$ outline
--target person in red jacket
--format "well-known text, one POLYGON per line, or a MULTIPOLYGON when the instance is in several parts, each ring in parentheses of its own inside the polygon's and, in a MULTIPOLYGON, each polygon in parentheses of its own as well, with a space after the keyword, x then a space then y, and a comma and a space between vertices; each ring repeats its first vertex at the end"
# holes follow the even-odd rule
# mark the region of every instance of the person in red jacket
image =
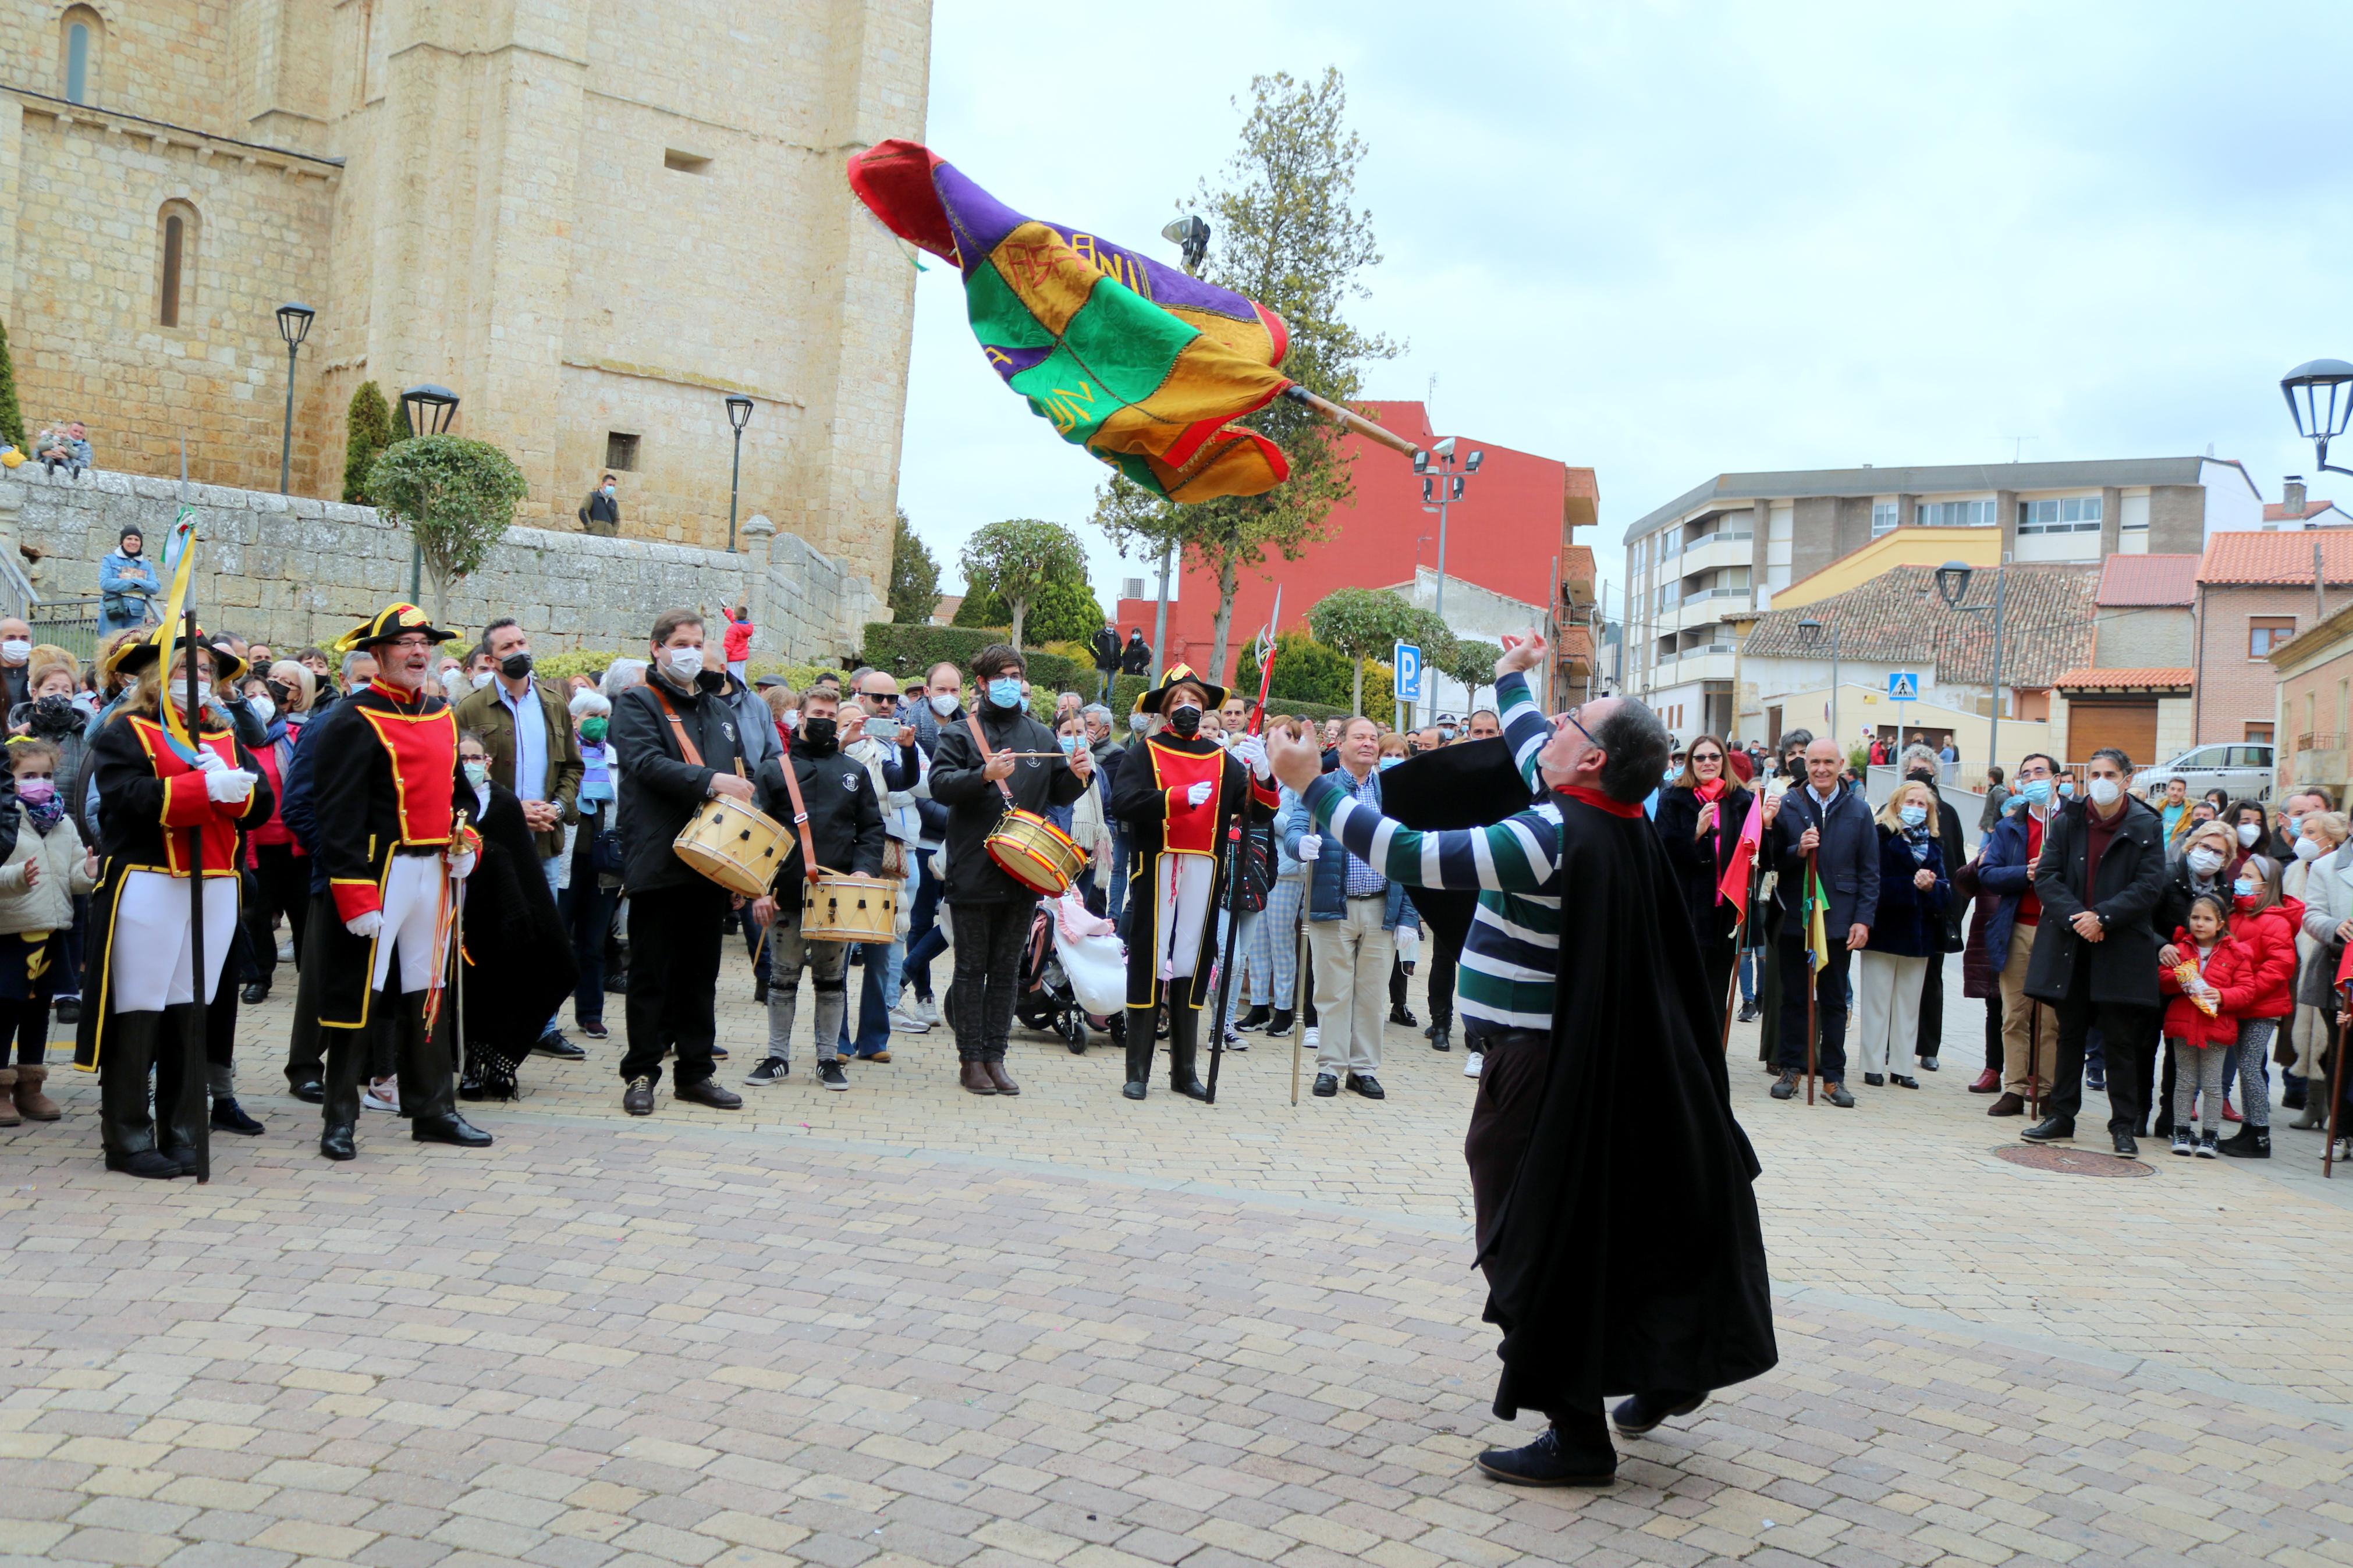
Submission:
POLYGON ((2258 993, 2246 951, 2230 938, 2228 912, 2219 896, 2205 893, 2192 900, 2185 924, 2164 952, 2174 957, 2170 964, 2160 960, 2159 990, 2168 999, 2162 1030, 2176 1065, 2172 1149, 2176 1155, 2215 1156, 2223 1095, 2226 1053, 2237 1042, 2240 1019, 2258 993), (2194 1139, 2190 1131, 2193 1100, 2203 1124, 2194 1139))
POLYGON ((750 647, 755 627, 750 616, 747 603, 740 604, 731 611, 723 605, 721 613, 724 623, 723 653, 728 673, 739 680, 744 680, 750 647))
POLYGON ((2280 893, 2282 867, 2265 854, 2250 854, 2239 867, 2233 884, 2234 908, 2231 921, 2232 940, 2248 955, 2255 996, 2242 1013, 2233 1054, 2225 1068, 2226 1093, 2235 1069, 2244 1121, 2240 1132, 2221 1146, 2221 1152, 2236 1158, 2269 1158, 2270 1091, 2268 1059, 2274 1039, 2284 1019, 2294 1013, 2294 981, 2297 962, 2295 937, 2306 913, 2303 902, 2280 893))

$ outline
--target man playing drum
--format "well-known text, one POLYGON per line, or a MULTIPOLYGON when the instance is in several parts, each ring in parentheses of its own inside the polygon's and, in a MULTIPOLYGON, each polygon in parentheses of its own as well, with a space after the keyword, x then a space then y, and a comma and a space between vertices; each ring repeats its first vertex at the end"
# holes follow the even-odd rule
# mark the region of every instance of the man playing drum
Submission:
POLYGON ((1093 758, 1083 747, 1064 757, 1053 731, 1028 712, 1021 699, 1025 663, 1018 650, 1003 644, 985 647, 971 665, 980 691, 974 710, 942 719, 931 776, 932 797, 948 806, 946 901, 951 910, 955 961, 948 1018, 957 1041, 961 1085, 973 1094, 1019 1093, 1003 1065, 1011 1026, 1021 949, 1028 936, 1040 889, 1008 874, 991 855, 987 841, 1011 810, 1041 815, 1048 806, 1075 804, 1093 776, 1093 758))
POLYGON ((1203 717, 1224 701, 1227 693, 1177 664, 1167 670, 1159 688, 1142 694, 1140 709, 1163 717, 1165 729, 1133 747, 1115 781, 1109 813, 1128 827, 1134 850, 1126 905, 1129 909, 1125 1098, 1140 1100, 1146 1096, 1155 1045, 1156 1011, 1165 997, 1170 1019, 1170 1087, 1191 1099, 1208 1098, 1196 1075, 1199 1012, 1208 998, 1218 931, 1214 915, 1225 900, 1223 855, 1228 829, 1238 812, 1250 823, 1271 821, 1281 804, 1261 736, 1243 734, 1229 752, 1201 733, 1203 717))
POLYGON ((663 613, 652 625, 647 679, 615 697, 609 733, 624 763, 616 821, 622 838, 630 952, 625 1051, 620 1067, 628 1114, 650 1115, 665 1051, 676 1051, 675 1098, 719 1109, 740 1109, 743 1100, 713 1080, 714 1010, 723 926, 733 895, 679 857, 676 839, 705 801, 723 795, 749 805, 756 794, 741 761, 743 754, 724 672, 705 667, 702 620, 691 611, 663 613))
POLYGON ((816 872, 874 877, 881 869, 885 842, 881 804, 865 765, 842 754, 838 742, 838 694, 827 687, 807 693, 787 757, 763 762, 756 778, 759 808, 776 820, 793 823, 797 840, 767 895, 754 901, 754 913, 767 929, 770 977, 768 998, 769 1036, 766 1055, 745 1081, 763 1088, 782 1082, 789 1071, 789 1053, 802 968, 813 973, 818 1079, 828 1090, 847 1090, 849 1081, 838 1056, 846 1013, 846 980, 849 942, 805 939, 803 929, 804 883, 810 879, 810 854, 816 872))

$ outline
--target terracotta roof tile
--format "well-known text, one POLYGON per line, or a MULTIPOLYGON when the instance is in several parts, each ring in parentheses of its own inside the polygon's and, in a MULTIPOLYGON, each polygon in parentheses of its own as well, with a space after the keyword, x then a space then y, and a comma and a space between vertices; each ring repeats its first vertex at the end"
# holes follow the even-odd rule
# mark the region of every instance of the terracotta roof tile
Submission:
POLYGON ((2308 585, 2313 582, 2314 545, 2322 549, 2325 574, 2329 584, 2353 585, 2353 531, 2316 530, 2309 531, 2234 531, 2215 533, 2209 541, 2199 573, 2199 582, 2211 584, 2308 585))
POLYGON ((2096 602, 2105 607, 2192 606, 2201 558, 2195 553, 2114 554, 2105 558, 2096 602))
MULTIPOLYGON (((1947 609, 1935 585, 1933 566, 1897 566, 1864 584, 1801 607, 1767 613, 1757 620, 1743 645, 1745 658, 1826 658, 1830 634, 1838 632, 1841 658, 1859 661, 1934 664, 1939 684, 1989 686, 1992 673, 1992 616, 1996 575, 1990 569, 1975 572, 1960 609, 1947 609), (1824 626, 1820 647, 1806 646, 1798 625, 1810 617, 1824 626)), ((2088 665, 2093 658, 2099 567, 2069 563, 2027 563, 2010 566, 2004 607, 2003 685, 2015 689, 2047 689, 2060 672, 2088 665)))
POLYGON ((2334 510, 2337 512, 2337 522, 2340 524, 2347 520, 2347 514, 2329 500, 2308 500, 2300 505, 2293 505, 2284 502, 2266 503, 2262 510, 2265 521, 2296 521, 2316 518, 2321 514, 2334 510))
POLYGON ((2052 683, 2057 689, 2089 690, 2145 690, 2190 687, 2194 680, 2194 671, 2188 668, 2079 668, 2061 673, 2052 683))

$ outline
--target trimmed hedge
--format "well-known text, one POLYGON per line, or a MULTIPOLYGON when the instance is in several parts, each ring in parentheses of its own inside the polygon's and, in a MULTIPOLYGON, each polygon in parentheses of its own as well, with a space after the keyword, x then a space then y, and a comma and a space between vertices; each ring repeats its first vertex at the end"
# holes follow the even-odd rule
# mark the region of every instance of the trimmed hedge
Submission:
MULTIPOLYGON (((971 661, 984 647, 1009 640, 1008 629, 905 625, 886 622, 867 624, 860 658, 863 663, 889 671, 903 682, 921 678, 934 665, 946 660, 969 672, 971 661)), ((1033 689, 1092 691, 1093 670, 1068 658, 1037 649, 1025 649, 1023 654, 1033 689)))
MULTIPOLYGON (((572 649, 552 654, 534 655, 534 672, 543 678, 561 683, 575 674, 599 675, 616 660, 624 658, 645 658, 644 652, 607 649, 572 649)), ((806 690, 828 666, 792 662, 772 656, 754 657, 747 662, 747 679, 754 680, 767 674, 783 674, 797 692, 806 690)))

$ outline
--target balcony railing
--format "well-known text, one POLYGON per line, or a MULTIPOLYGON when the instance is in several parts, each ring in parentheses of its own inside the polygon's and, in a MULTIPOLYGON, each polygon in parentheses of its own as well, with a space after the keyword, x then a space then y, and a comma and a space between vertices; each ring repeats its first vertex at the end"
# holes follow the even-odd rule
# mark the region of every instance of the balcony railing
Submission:
POLYGON ((2340 750, 2344 745, 2344 738, 2338 734, 2324 732, 2306 732, 2296 736, 2292 750, 2299 752, 2340 750))

